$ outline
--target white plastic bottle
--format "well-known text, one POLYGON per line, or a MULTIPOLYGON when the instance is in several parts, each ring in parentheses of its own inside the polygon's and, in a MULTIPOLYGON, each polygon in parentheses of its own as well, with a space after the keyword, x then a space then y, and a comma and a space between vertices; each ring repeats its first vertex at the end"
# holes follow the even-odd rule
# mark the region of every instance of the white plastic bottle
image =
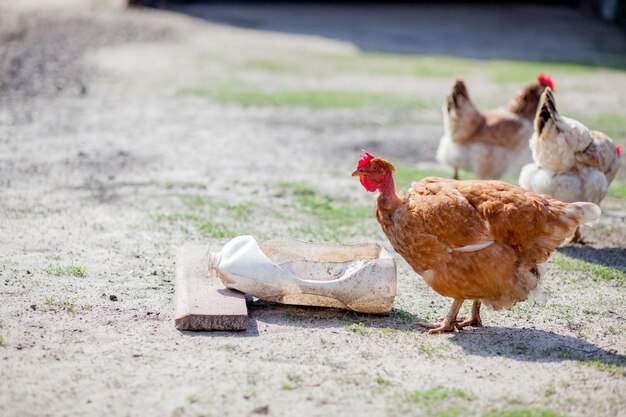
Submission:
POLYGON ((342 308, 367 313, 386 314, 391 311, 396 291, 396 263, 387 250, 375 243, 348 245, 329 243, 309 243, 286 239, 258 241, 253 236, 239 236, 227 243, 219 252, 211 253, 209 265, 226 286, 265 300, 288 304, 320 306, 342 308))

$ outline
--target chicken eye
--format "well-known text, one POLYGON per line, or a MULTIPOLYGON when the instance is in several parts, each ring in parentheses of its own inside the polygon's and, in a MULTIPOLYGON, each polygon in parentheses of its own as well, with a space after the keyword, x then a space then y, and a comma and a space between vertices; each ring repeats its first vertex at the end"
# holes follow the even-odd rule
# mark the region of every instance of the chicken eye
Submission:
POLYGON ((373 172, 377 172, 379 169, 379 167, 378 166, 374 166, 372 169, 373 172))

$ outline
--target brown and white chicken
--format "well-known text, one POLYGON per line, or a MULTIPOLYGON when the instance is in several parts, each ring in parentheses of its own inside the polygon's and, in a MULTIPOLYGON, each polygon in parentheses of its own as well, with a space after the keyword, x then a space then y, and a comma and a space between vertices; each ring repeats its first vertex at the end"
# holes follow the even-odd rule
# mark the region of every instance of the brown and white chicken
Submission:
POLYGON ((531 292, 541 296, 541 273, 539 265, 547 260, 551 253, 571 235, 580 223, 593 221, 600 216, 600 208, 592 203, 565 203, 501 181, 462 181, 432 177, 413 183, 405 195, 398 195, 395 190, 393 175, 395 169, 391 163, 364 152, 352 176, 358 176, 366 191, 379 192, 375 207, 376 218, 393 247, 426 282, 430 287, 443 296, 453 298, 452 308, 442 324, 417 323, 431 329, 430 333, 449 331, 469 325, 481 325, 479 311, 482 303, 497 310, 508 307, 527 298, 531 292), (458 311, 465 300, 474 300, 470 317, 462 321, 457 320, 458 311))
POLYGON ((503 107, 481 113, 470 99, 464 81, 457 79, 451 93, 447 98, 443 107, 444 133, 437 151, 437 161, 450 166, 454 169, 454 178, 458 179, 459 170, 474 172, 481 179, 498 179, 508 171, 519 169, 523 163, 530 161, 527 143, 533 132, 532 122, 535 115, 541 94, 547 86, 553 87, 552 79, 540 73, 536 82, 525 87, 517 93, 515 97, 503 107))
MULTIPOLYGON (((560 115, 556 108, 556 104, 552 91, 548 88, 542 94, 534 125, 534 133, 530 141, 530 146, 534 162, 525 165, 522 169, 519 180, 520 185, 537 193, 546 194, 565 202, 586 201, 599 204, 605 196, 609 186, 619 169, 621 149, 613 143, 611 139, 602 132, 590 130, 580 122, 560 115)), ((582 242, 578 230, 574 240, 582 242)))

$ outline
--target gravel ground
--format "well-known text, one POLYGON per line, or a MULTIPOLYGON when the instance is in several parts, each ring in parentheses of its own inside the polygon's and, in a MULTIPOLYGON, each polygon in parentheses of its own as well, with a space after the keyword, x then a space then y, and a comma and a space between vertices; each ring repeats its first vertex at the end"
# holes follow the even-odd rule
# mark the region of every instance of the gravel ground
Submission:
MULTIPOLYGON (((480 19, 467 22, 465 6, 398 6, 377 9, 298 6, 177 6, 176 10, 124 9, 114 2, 55 0, 43 7, 38 1, 0 2, 0 414, 4 416, 238 416, 242 415, 495 416, 617 416, 626 413, 626 310, 624 280, 626 268, 626 200, 613 196, 604 201, 602 221, 586 234, 596 243, 561 248, 547 265, 548 306, 522 303, 507 312, 484 312, 485 328, 432 337, 412 325, 413 321, 437 319, 450 303, 430 290, 397 255, 399 287, 393 314, 377 318, 331 309, 290 307, 249 299, 250 327, 243 333, 180 333, 173 326, 174 261, 178 246, 195 240, 217 249, 233 235, 248 233, 264 238, 286 236, 307 240, 376 241, 389 246, 370 212, 373 200, 348 176, 362 147, 385 156, 406 170, 445 169, 432 163, 442 127, 438 106, 453 77, 404 74, 405 57, 357 54, 378 51, 457 55, 470 58, 581 60, 604 63, 604 69, 564 69, 557 81, 557 98, 567 112, 611 121, 615 139, 624 144, 623 111, 626 106, 626 73, 619 68, 626 41, 622 31, 563 8, 477 6, 480 19), (286 88, 341 89, 425 97, 425 107, 250 105, 261 93, 225 97, 224 88, 261 86, 264 93, 286 88), (516 15, 536 22, 536 28, 521 29, 510 47, 496 34, 516 22, 516 15), (440 22, 453 22, 452 38, 444 42, 440 22), (414 45, 429 35, 438 40, 429 47, 414 45)), ((481 106, 502 102, 520 87, 518 82, 495 83, 479 71, 468 75, 471 91, 481 106)))

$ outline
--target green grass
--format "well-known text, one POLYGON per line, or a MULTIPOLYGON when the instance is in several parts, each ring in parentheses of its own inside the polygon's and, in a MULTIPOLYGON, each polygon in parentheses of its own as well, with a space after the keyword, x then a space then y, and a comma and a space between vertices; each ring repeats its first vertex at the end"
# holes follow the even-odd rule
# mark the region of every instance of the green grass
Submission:
POLYGON ((386 386, 391 385, 391 382, 387 380, 383 377, 381 376, 379 376, 375 378, 375 383, 380 386, 386 386))
POLYGON ((409 393, 405 396, 406 401, 417 404, 434 404, 450 398, 472 399, 474 396, 460 389, 446 389, 438 387, 422 391, 414 391, 409 393))
POLYGON ((361 222, 373 219, 373 210, 371 206, 360 206, 345 198, 337 198, 326 195, 322 195, 310 185, 302 183, 290 182, 282 182, 277 184, 279 188, 291 194, 294 202, 293 208, 298 211, 300 216, 304 214, 310 216, 313 222, 301 218, 299 227, 290 230, 300 235, 312 235, 315 239, 340 241, 344 238, 346 233, 355 233, 350 227, 361 222))
POLYGON ((222 202, 206 196, 198 195, 186 195, 181 198, 187 209, 186 211, 167 213, 158 213, 153 216, 154 220, 159 223, 165 223, 179 227, 183 231, 188 233, 195 232, 207 237, 216 238, 233 237, 240 233, 237 230, 242 224, 248 222, 255 211, 264 209, 259 204, 253 201, 238 203, 232 203, 222 202), (233 223, 237 224, 236 228, 233 223))
POLYGON ((58 299, 54 297, 46 297, 45 301, 45 305, 52 309, 58 309, 63 310, 72 314, 77 314, 78 312, 87 311, 91 310, 91 306, 87 304, 83 304, 81 305, 77 304, 75 299, 58 299))
POLYGON ((483 413, 483 417, 565 417, 565 415, 556 411, 549 409, 525 408, 517 408, 519 409, 503 410, 497 410, 490 411, 484 414, 483 413))
POLYGON ((391 313, 391 316, 399 319, 403 322, 407 324, 412 324, 418 321, 417 317, 414 315, 410 313, 403 310, 396 309, 394 308, 391 313))
POLYGON ((534 81, 539 73, 545 73, 555 78, 555 86, 558 85, 558 75, 565 74, 592 74, 602 70, 615 71, 612 69, 590 64, 558 62, 507 60, 489 60, 471 59, 448 56, 420 55, 408 55, 389 53, 367 52, 360 52, 355 54, 338 56, 336 60, 338 69, 355 72, 363 72, 387 74, 401 74, 429 78, 448 78, 465 77, 474 73, 489 74, 496 83, 511 83, 526 84, 534 81))
POLYGON ((2 336, 0 336, 0 346, 4 346, 5 342, 4 337, 2 336))
MULTIPOLYGON (((422 110, 439 106, 439 101, 427 100, 422 97, 406 93, 395 93, 387 91, 365 91, 357 89, 269 89, 265 86, 230 80, 222 80, 206 86, 194 88, 190 87, 180 90, 181 95, 208 97, 221 102, 239 104, 245 106, 303 106, 317 109, 340 108, 354 109, 366 107, 388 109, 401 108, 422 110)), ((275 64, 276 68, 280 66, 279 62, 275 64)))
POLYGON ((360 336, 367 336, 371 334, 371 330, 365 327, 366 326, 362 323, 354 323, 350 325, 344 325, 343 328, 359 335, 360 336))
POLYGON ((608 196, 614 198, 625 199, 626 197, 626 182, 619 181, 615 181, 609 186, 608 191, 608 196))
POLYGON ((50 265, 43 269, 46 274, 54 276, 71 276, 84 277, 88 274, 85 268, 81 266, 71 265, 50 265))
POLYGON ((260 70, 260 71, 278 74, 283 74, 287 73, 296 74, 304 72, 306 70, 303 66, 290 62, 281 61, 268 59, 252 59, 246 61, 243 65, 244 68, 254 70, 260 70))
POLYGON ((498 83, 514 83, 525 84, 534 82, 539 73, 544 73, 552 77, 556 88, 558 91, 558 75, 563 74, 587 74, 594 73, 600 70, 599 67, 587 65, 568 63, 529 61, 497 60, 482 61, 483 69, 491 73, 494 81, 498 83))
POLYGON ((559 254, 559 255, 553 257, 551 261, 564 271, 581 271, 589 273, 594 282, 607 282, 619 285, 623 285, 626 281, 626 272, 618 269, 601 265, 595 264, 581 260, 569 258, 559 254))
POLYGON ((593 367, 601 371, 606 372, 612 375, 626 377, 626 368, 625 364, 614 364, 602 362, 601 360, 591 360, 587 359, 579 361, 581 365, 593 367))
POLYGON ((440 387, 436 387, 425 390, 418 390, 405 393, 399 397, 399 407, 394 414, 401 415, 413 414, 419 410, 421 415, 437 417, 456 417, 468 414, 465 404, 474 400, 476 396, 461 389, 448 389, 440 387))
POLYGON ((589 129, 601 131, 611 138, 615 142, 622 143, 626 142, 626 114, 612 113, 601 113, 596 115, 576 114, 572 115, 571 117, 585 124, 589 129))
POLYGON ((319 109, 338 108, 356 109, 365 107, 378 108, 409 108, 422 109, 430 107, 430 103, 425 102, 415 97, 385 92, 372 92, 357 90, 325 90, 321 89, 299 90, 281 90, 271 91, 265 90, 258 86, 241 83, 218 83, 211 87, 199 88, 188 88, 180 91, 184 95, 208 97, 221 102, 239 104, 245 106, 301 106, 319 109))
POLYGON ((293 385, 289 383, 285 383, 281 385, 281 390, 286 391, 291 391, 296 389, 297 388, 293 385))

